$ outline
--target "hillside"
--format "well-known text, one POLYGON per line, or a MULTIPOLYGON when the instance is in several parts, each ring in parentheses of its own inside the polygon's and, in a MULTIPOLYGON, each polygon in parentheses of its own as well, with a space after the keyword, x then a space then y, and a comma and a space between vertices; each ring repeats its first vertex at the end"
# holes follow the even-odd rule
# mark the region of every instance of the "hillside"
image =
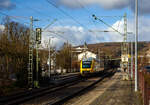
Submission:
MULTIPOLYGON (((97 54, 98 54, 98 48, 100 51, 101 55, 105 55, 104 54, 107 56, 111 56, 111 58, 113 58, 120 57, 121 53, 121 43, 123 42, 104 42, 106 43, 101 43, 91 44, 87 44, 88 49, 93 52, 97 54)), ((150 45, 150 42, 138 42, 138 50, 140 54, 142 54, 148 50, 150 45)), ((131 49, 131 45, 129 42, 129 51, 131 49)), ((78 46, 76 47, 85 47, 82 45, 78 46)), ((133 44, 133 48, 136 48, 134 46, 134 42, 133 44)))

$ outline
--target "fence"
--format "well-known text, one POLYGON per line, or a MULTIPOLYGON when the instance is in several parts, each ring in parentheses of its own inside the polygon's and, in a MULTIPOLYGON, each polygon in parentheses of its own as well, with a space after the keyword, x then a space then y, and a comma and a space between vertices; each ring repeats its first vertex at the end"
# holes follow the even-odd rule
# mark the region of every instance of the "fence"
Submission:
POLYGON ((150 66, 147 66, 142 69, 143 70, 138 71, 139 81, 139 86, 141 94, 142 94, 143 102, 144 105, 150 105, 150 66))

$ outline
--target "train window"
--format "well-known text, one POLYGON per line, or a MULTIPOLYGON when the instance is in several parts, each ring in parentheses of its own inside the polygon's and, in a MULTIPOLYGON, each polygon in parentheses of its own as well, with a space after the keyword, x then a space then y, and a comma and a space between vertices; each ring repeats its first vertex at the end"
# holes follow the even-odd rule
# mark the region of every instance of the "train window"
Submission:
POLYGON ((82 64, 82 68, 91 68, 91 63, 93 62, 89 61, 83 61, 82 64))
POLYGON ((150 69, 150 66, 147 66, 144 68, 149 69, 150 69))

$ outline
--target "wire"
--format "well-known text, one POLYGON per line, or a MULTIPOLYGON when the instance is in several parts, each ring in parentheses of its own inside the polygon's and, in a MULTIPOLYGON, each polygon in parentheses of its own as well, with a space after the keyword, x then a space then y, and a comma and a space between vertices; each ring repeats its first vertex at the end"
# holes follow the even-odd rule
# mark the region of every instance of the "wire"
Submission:
POLYGON ((89 14, 90 13, 91 15, 91 13, 87 8, 86 10, 85 6, 78 0, 77 1, 82 8, 89 14))
MULTIPOLYGON (((63 39, 64 40, 68 41, 68 38, 65 37, 58 34, 58 33, 51 31, 46 31, 48 32, 52 32, 50 33, 54 34, 59 37, 63 39)), ((73 40, 69 40, 70 42, 75 43, 73 40)))
MULTIPOLYGON (((46 0, 47 2, 57 9, 65 15, 70 18, 81 26, 88 30, 90 29, 86 26, 85 26, 78 21, 70 15, 58 7, 53 3, 48 0, 46 0)), ((96 37, 97 39, 97 35, 96 34, 98 33, 93 33, 96 37)), ((89 33, 89 31, 86 32, 89 33)))
POLYGON ((106 25, 112 29, 117 32, 121 35, 124 35, 110 25, 103 21, 102 19, 98 18, 93 14, 94 15, 92 15, 95 20, 98 20, 106 25))
POLYGON ((120 18, 117 29, 118 30, 120 25, 121 19, 122 18, 120 18))
POLYGON ((21 19, 21 18, 25 19, 29 19, 29 17, 17 16, 10 16, 5 13, 4 13, 0 11, 0 14, 13 18, 17 18, 21 19))
POLYGON ((82 24, 70 15, 61 9, 59 8, 53 3, 48 0, 46 0, 47 2, 57 9, 65 15, 74 21, 81 26, 87 29, 87 27, 82 24))
MULTIPOLYGON (((28 17, 16 16, 11 16, 7 14, 0 11, 0 15, 1 14, 5 16, 9 16, 7 17, 15 19, 15 21, 18 20, 20 20, 16 22, 19 22, 22 18, 25 19, 30 19, 28 17)), ((24 24, 28 25, 30 24, 26 22, 22 22, 22 24, 23 24, 26 25, 24 24)))
MULTIPOLYGON (((42 12, 37 9, 34 8, 24 4, 24 5, 26 8, 31 10, 35 12, 36 13, 47 16, 49 18, 55 19, 53 18, 49 15, 42 12)), ((23 7, 19 5, 18 5, 16 6, 23 7)))
MULTIPOLYGON (((85 11, 86 12, 91 15, 94 14, 92 13, 87 9, 86 9, 82 3, 78 0, 77 1, 79 4, 85 11)), ((120 19, 119 20, 124 16, 99 16, 102 17, 107 17, 111 18, 114 17, 112 18, 117 17, 115 18, 120 17, 120 19)), ((99 32, 110 32, 112 31, 108 31, 104 30, 105 31, 96 31, 99 32)), ((90 31, 88 32, 92 32, 95 33, 97 39, 97 35, 96 32, 88 30, 90 31)), ((92 23, 95 27, 96 28, 97 28, 95 23, 92 21, 92 23)), ((120 21, 119 22, 118 27, 119 29, 120 22, 120 21)), ((112 32, 114 32, 113 30, 112 32)))

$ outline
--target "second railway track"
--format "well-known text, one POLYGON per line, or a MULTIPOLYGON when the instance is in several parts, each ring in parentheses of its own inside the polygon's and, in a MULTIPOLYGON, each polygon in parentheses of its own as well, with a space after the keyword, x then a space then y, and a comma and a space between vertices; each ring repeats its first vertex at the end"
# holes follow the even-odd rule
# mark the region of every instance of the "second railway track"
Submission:
POLYGON ((102 76, 93 77, 81 80, 81 81, 72 85, 70 85, 64 88, 60 88, 60 89, 54 92, 52 92, 49 94, 47 94, 41 97, 39 97, 35 99, 29 101, 22 104, 20 105, 60 105, 64 103, 66 101, 74 97, 81 92, 82 92, 93 86, 104 79, 106 77, 108 77, 114 74, 116 72, 114 71, 110 71, 108 72, 107 72, 101 75, 102 76))
POLYGON ((93 86, 102 80, 106 77, 107 77, 115 73, 116 72, 111 70, 108 72, 103 73, 96 77, 87 78, 83 78, 77 77, 79 78, 75 81, 69 82, 71 83, 67 83, 64 85, 60 85, 56 87, 49 87, 37 90, 33 90, 35 91, 19 94, 16 95, 18 96, 14 96, 10 97, 7 99, 0 100, 0 104, 5 105, 58 105, 62 104, 69 99, 76 96, 79 93, 93 86))
POLYGON ((77 78, 80 78, 79 75, 73 75, 66 77, 65 75, 65 78, 61 77, 62 79, 61 81, 58 77, 56 80, 56 83, 54 82, 52 82, 56 84, 54 85, 52 87, 52 85, 45 87, 37 89, 29 90, 27 90, 23 92, 19 92, 19 93, 8 96, 2 97, 0 100, 0 105, 17 105, 22 103, 33 99, 44 95, 58 90, 62 88, 66 87, 70 85, 72 85, 78 82, 77 78), (70 78, 71 78, 70 80, 66 80, 70 78), (58 82, 59 80, 59 84, 58 82), (63 80, 65 81, 62 81, 63 80))

